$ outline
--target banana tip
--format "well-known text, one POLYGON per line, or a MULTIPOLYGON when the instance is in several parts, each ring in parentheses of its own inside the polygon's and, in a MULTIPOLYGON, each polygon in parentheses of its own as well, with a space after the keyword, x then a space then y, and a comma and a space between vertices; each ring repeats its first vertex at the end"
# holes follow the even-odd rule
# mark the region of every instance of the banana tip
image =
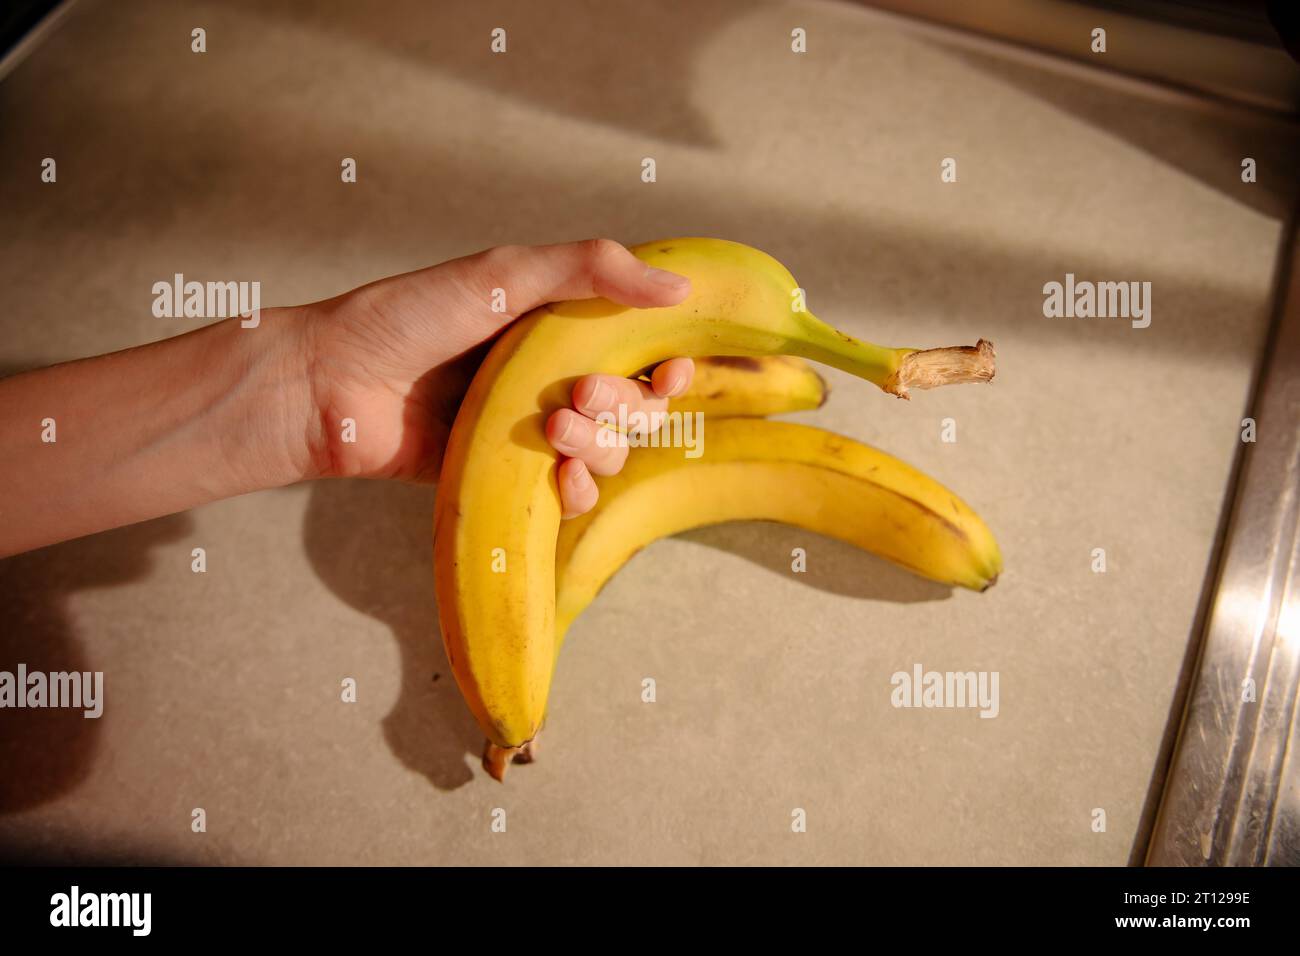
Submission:
POLYGON ((482 758, 482 765, 491 777, 499 782, 503 782, 514 756, 519 749, 514 747, 501 747, 489 741, 485 742, 482 758))
POLYGON ((512 763, 525 764, 534 762, 537 758, 538 746, 538 734, 518 747, 503 747, 495 744, 490 740, 486 740, 482 757, 482 766, 497 782, 504 782, 504 778, 512 763))
POLYGON ((830 396, 831 388, 829 383, 824 377, 814 370, 812 375, 817 379, 819 386, 819 399, 816 407, 819 409, 825 406, 830 396))

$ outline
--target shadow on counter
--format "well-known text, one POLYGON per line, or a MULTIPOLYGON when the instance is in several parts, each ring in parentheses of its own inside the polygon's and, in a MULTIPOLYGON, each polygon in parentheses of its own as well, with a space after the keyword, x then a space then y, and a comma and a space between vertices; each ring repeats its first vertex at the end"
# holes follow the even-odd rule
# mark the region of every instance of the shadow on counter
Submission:
MULTIPOLYGON (((477 772, 484 739, 459 693, 442 645, 433 593, 432 544, 433 488, 390 481, 337 480, 315 482, 304 521, 304 547, 314 571, 332 592, 351 607, 386 624, 397 643, 401 662, 400 695, 383 724, 385 738, 394 755, 441 790, 451 790, 470 782, 477 772)), ((800 582, 835 594, 904 603, 947 599, 950 589, 919 578, 884 561, 841 542, 785 526, 764 522, 743 522, 695 530, 684 536, 686 540, 740 556, 775 573, 790 574, 789 554, 796 545, 816 555, 800 582)), ((581 653, 580 646, 565 653, 581 653)))
MULTIPOLYGON (((80 591, 116 587, 147 576, 152 566, 151 552, 162 545, 183 539, 192 527, 192 519, 181 513, 0 559, 0 615, 6 623, 0 630, 0 669, 14 673, 20 662, 31 672, 94 672, 95 664, 87 649, 87 635, 79 634, 70 611, 71 599, 80 591)), ((111 719, 108 708, 100 718, 86 719, 81 709, 48 707, 5 710, 0 728, 0 815, 28 810, 68 794, 87 778, 93 765, 102 730, 102 721, 111 719)))
MULTIPOLYGON (((404 129, 356 129, 353 116, 324 113, 287 122, 236 59, 212 58, 196 70, 184 44, 158 53, 160 66, 176 70, 176 88, 150 102, 150 109, 122 109, 94 71, 72 71, 56 88, 41 89, 48 104, 37 123, 11 130, 0 173, 15 208, 43 211, 39 243, 66 256, 69 269, 88 268, 101 250, 81 237, 133 232, 172 236, 178 223, 202 223, 207 236, 255 237, 286 263, 316 259, 338 266, 308 294, 323 298, 380 277, 372 270, 348 274, 347 263, 382 262, 388 274, 419 267, 496 243, 532 243, 610 235, 628 243, 660 235, 719 235, 758 246, 788 265, 807 288, 828 290, 859 313, 896 321, 898 316, 956 317, 963 338, 1084 343, 1158 364, 1168 359, 1255 358, 1253 340, 1222 318, 1261 323, 1264 310, 1250 289, 1239 288, 1231 276, 1208 276, 1138 258, 1124 265, 1159 291, 1158 329, 1138 337, 1108 323, 1043 322, 1043 282, 1113 272, 1116 263, 1098 252, 1025 246, 992 232, 978 243, 961 233, 896 218, 865 216, 860 208, 808 207, 797 175, 761 196, 733 196, 710 178, 659 183, 652 196, 636 174, 615 179, 598 175, 578 158, 568 167, 529 164, 526 150, 485 154, 442 142, 434 117, 404 129), (49 151, 66 152, 68 168, 77 168, 54 196, 22 164, 49 151), (345 149, 364 156, 364 178, 354 187, 341 187, 337 157, 345 149), (247 98, 247 111, 235 118, 211 114, 211 89, 247 98), (111 190, 89 157, 113 155, 111 190)), ((1249 147, 1265 171, 1296 157, 1296 138, 1272 128, 1225 133, 1213 122, 1187 109, 1170 109, 1129 100, 1071 77, 966 51, 945 51, 1171 163, 1245 203, 1291 202, 1296 192, 1294 178, 1261 174, 1261 183, 1249 186, 1239 183, 1237 151, 1249 147), (1192 145, 1219 144, 1202 156, 1192 145)), ((348 14, 331 26, 328 18, 302 14, 320 32, 356 26, 360 42, 427 58, 424 42, 398 18, 348 14)), ((575 77, 506 83, 502 78, 473 80, 467 60, 444 66, 468 80, 499 85, 501 97, 559 110, 575 77)), ((134 260, 143 274, 171 275, 178 264, 174 245, 147 249, 134 260)), ((1160 210, 1122 206, 1136 191, 1096 199, 1080 196, 1072 208, 1091 210, 1097 202, 1115 203, 1114 217, 1159 215, 1160 210)), ((62 32, 127 29, 131 23, 103 23, 95 10, 71 19, 62 32)), ((0 105, 9 97, 20 103, 33 81, 20 69, 0 87, 0 105)), ((925 134, 904 130, 895 148, 903 155, 929 146, 925 134)), ((569 105, 578 114, 603 123, 599 96, 569 105)), ((888 92, 864 94, 863 113, 889 112, 888 92)), ((1059 182, 1036 178, 1044 204, 1060 205, 1059 182)), ((638 70, 654 68, 655 43, 629 60, 638 70)), ((538 36, 559 42, 560 22, 534 24, 538 36)), ((67 308, 99 308, 91 287, 67 308)), ((995 162, 1034 162, 1034 156, 998 153, 995 162)), ((719 171, 731 175, 734 156, 718 152, 719 171)), ((38 308, 17 290, 17 308, 38 308)), ((896 189, 895 179, 882 179, 877 189, 896 189)), ((890 176, 921 176, 905 166, 890 176)))
MULTIPOLYGON (((228 6, 258 20, 275 20, 294 32, 316 31, 434 73, 520 100, 529 107, 594 122, 638 136, 699 147, 715 146, 716 140, 705 117, 691 101, 692 69, 702 47, 729 22, 752 13, 752 6, 742 0, 660 0, 654 4, 610 3, 605 0, 568 0, 562 17, 553 7, 528 0, 495 0, 489 5, 470 0, 434 3, 423 0, 387 0, 381 16, 368 6, 337 0, 284 0, 274 5, 251 0, 228 0, 228 6), (492 52, 493 30, 505 30, 505 55, 492 52)), ((773 49, 780 50, 790 41, 784 34, 773 37, 773 49)))
POLYGON ((998 80, 1127 143, 1232 200, 1280 221, 1289 215, 1296 196, 1295 170, 1300 164, 1300 130, 1279 119, 1243 108, 1235 109, 1207 101, 1203 108, 1196 108, 1191 97, 1183 108, 1171 109, 1168 104, 1101 81, 1103 76, 1051 71, 1052 82, 1044 83, 1044 69, 1015 58, 978 50, 956 42, 930 38, 926 42, 998 80), (1242 161, 1249 156, 1257 162, 1257 179, 1249 184, 1242 181, 1242 161))

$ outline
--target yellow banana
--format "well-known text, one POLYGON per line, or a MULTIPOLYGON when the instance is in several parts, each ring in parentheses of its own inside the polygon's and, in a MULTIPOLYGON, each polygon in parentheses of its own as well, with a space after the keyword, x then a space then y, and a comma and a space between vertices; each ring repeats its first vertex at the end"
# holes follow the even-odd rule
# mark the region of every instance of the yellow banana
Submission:
POLYGON ((491 744, 508 756, 534 738, 545 712, 555 655, 555 548, 561 512, 556 480, 557 458, 546 442, 543 425, 549 412, 566 405, 576 378, 592 372, 626 376, 672 356, 791 354, 819 361, 857 375, 902 398, 908 390, 964 381, 987 381, 993 374, 992 346, 922 350, 878 347, 839 333, 802 308, 802 291, 784 267, 766 254, 741 244, 713 239, 685 238, 656 241, 631 250, 648 265, 684 274, 692 280, 692 293, 676 307, 636 310, 599 299, 552 304, 533 311, 512 325, 496 343, 471 383, 449 437, 437 496, 435 518, 435 586, 446 653, 463 695, 491 744))
POLYGON ((1003 564, 996 540, 976 513, 945 486, 896 458, 874 448, 818 428, 786 422, 737 418, 707 420, 705 454, 693 460, 671 447, 636 449, 618 475, 599 479, 600 497, 593 511, 561 523, 556 549, 557 633, 559 640, 614 573, 637 551, 657 539, 697 527, 737 520, 774 520, 833 537, 875 553, 931 580, 981 591, 994 584, 1003 564))
POLYGON ((808 362, 793 356, 777 355, 754 357, 713 356, 696 359, 694 379, 686 393, 670 401, 670 410, 685 414, 702 413, 706 419, 717 417, 764 416, 820 408, 829 396, 830 387, 808 362))

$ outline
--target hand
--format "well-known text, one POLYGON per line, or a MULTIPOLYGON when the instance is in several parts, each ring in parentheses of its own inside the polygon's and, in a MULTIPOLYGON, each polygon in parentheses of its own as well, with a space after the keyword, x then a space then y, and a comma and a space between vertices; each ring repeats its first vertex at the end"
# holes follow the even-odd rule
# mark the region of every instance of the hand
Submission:
MULTIPOLYGON (((418 481, 435 481, 456 411, 471 379, 497 332, 518 316, 547 302, 600 296, 633 308, 677 305, 691 290, 688 278, 648 267, 618 243, 606 239, 538 247, 504 246, 414 272, 382 280, 303 309, 306 354, 310 357, 310 402, 320 419, 309 435, 314 476, 397 478, 418 481), (358 441, 344 443, 342 421, 349 417, 357 423, 358 441), (504 290, 507 312, 491 311, 495 289, 504 290)), ((591 475, 617 474, 626 459, 627 446, 600 447, 595 440, 597 414, 626 405, 628 413, 664 411, 668 399, 689 387, 694 368, 692 360, 682 357, 659 364, 648 383, 605 375, 587 375, 574 384, 572 409, 558 409, 546 423, 547 438, 562 458, 558 473, 564 516, 569 517, 590 510, 598 497, 591 475)))
MULTIPOLYGON (((595 240, 547 247, 502 247, 375 283, 312 306, 261 310, 258 322, 248 326, 235 317, 141 347, 44 368, 0 380, 0 488, 7 489, 0 529, 0 557, 224 498, 313 478, 345 476, 434 480, 461 397, 494 336, 519 314, 552 300, 602 296, 635 308, 675 305, 689 293, 688 279, 647 267, 616 242, 595 240), (508 312, 492 312, 493 289, 504 289, 508 312), (356 421, 357 442, 342 441, 345 418, 356 421)), ((632 411, 655 412, 688 387, 694 369, 690 359, 672 359, 655 368, 650 385, 604 375, 586 375, 573 388, 575 411, 559 409, 546 424, 547 437, 565 459, 559 466, 560 496, 567 517, 589 510, 597 498, 591 475, 619 471, 627 450, 597 446, 592 416, 626 403, 632 411)))

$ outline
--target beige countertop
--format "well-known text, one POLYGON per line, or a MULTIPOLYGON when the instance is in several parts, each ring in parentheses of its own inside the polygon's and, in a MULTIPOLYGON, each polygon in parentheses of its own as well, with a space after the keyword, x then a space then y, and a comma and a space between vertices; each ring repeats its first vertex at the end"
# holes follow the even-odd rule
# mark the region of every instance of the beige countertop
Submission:
POLYGON ((438 638, 430 571, 432 489, 354 480, 262 492, 0 562, 0 668, 104 671, 107 703, 99 721, 60 711, 0 711, 0 846, 48 859, 228 863, 1125 863, 1130 853, 1202 589, 1254 367, 1263 347, 1282 217, 1294 201, 1295 134, 957 46, 848 4, 585 4, 565 18, 536 6, 364 4, 80 2, 66 24, 0 85, 0 370, 11 371, 170 337, 196 322, 153 318, 151 284, 172 277, 260 279, 264 305, 304 301, 496 243, 705 234, 741 240, 777 255, 808 290, 811 310, 846 331, 884 343, 923 346, 993 339, 1000 355, 997 382, 895 400, 837 373, 828 406, 797 417, 881 446, 947 483, 983 514, 1002 544, 1007 572, 988 594, 951 593, 829 540, 775 525, 727 525, 660 542, 634 558, 574 627, 557 673, 541 761, 497 785, 476 768, 480 737, 455 688, 438 638), (926 669, 999 672, 1000 714, 892 708, 890 675, 919 663, 926 669), (1081 279, 1152 282, 1152 323, 1043 317, 1042 286, 1069 273, 1081 279), (508 54, 487 52, 492 27, 508 28, 508 54), (789 573, 791 548, 808 549, 808 574, 789 573), (1241 157, 1258 159, 1259 183, 1240 183, 1241 157), (808 30, 808 54, 788 51, 793 27, 808 30), (358 183, 340 183, 341 158, 357 159, 358 183), (190 572, 191 548, 207 549, 208 573, 190 572), (58 183, 39 182, 45 156, 58 159, 58 183), (206 29, 208 53, 190 52, 191 28, 206 29), (958 182, 940 182, 942 158, 957 159, 958 182), (656 678, 658 702, 641 703, 642 678, 656 678), (344 677, 357 679, 358 702, 339 701, 344 677), (658 182, 640 182, 644 156, 656 158, 658 182), (958 442, 941 442, 942 419, 957 420, 958 442), (807 833, 791 832, 792 809, 807 810, 807 833), (507 832, 491 832, 493 809, 507 810, 507 832), (207 832, 190 831, 195 807, 207 811, 207 832), (1107 573, 1090 570, 1097 547, 1107 550, 1107 573))

